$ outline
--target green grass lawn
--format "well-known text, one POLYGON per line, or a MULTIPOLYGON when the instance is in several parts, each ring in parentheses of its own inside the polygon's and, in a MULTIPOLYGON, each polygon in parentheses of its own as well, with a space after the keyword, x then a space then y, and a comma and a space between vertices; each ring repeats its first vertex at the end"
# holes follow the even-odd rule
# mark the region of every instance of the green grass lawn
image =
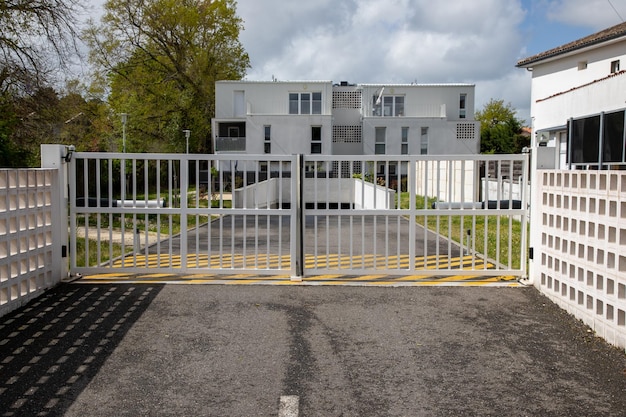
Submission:
MULTIPOLYGON (((462 215, 419 215, 415 217, 417 223, 435 232, 460 244, 466 245, 469 234, 470 246, 473 250, 486 255, 488 259, 496 260, 502 265, 508 268, 519 269, 521 264, 522 222, 510 216, 471 215, 471 210, 465 210, 462 215)), ((432 204, 437 199, 416 196, 416 209, 431 209, 432 204)), ((409 208, 410 196, 408 192, 402 192, 400 198, 400 208, 409 208)), ((462 211, 453 211, 454 214, 462 211)))
MULTIPOLYGON (((87 221, 90 229, 101 228, 103 236, 108 237, 108 230, 110 226, 113 231, 120 231, 124 229, 126 233, 131 233, 136 228, 140 230, 155 233, 159 232, 163 239, 181 232, 181 215, 177 214, 111 214, 90 214, 86 216, 77 216, 77 228, 84 228, 87 221)), ((76 259, 77 267, 92 266, 98 266, 97 254, 98 242, 93 239, 89 239, 89 253, 86 265, 85 248, 85 238, 77 238, 76 259)), ((191 229, 197 226, 208 222, 210 216, 207 214, 187 215, 187 229, 191 229)), ((208 208, 209 204, 209 199, 196 199, 193 191, 188 195, 189 207, 208 208)), ((100 262, 106 262, 110 259, 109 242, 101 246, 100 262)), ((120 243, 112 242, 113 259, 117 258, 122 255, 122 247, 120 243)), ((232 207, 232 200, 225 200, 221 203, 223 208, 228 209, 232 207)), ((220 201, 210 200, 211 208, 219 208, 220 201)), ((133 251, 132 245, 124 245, 125 252, 129 253, 133 251)), ((149 200, 157 200, 157 195, 150 195, 149 200)), ((143 201, 143 196, 137 196, 137 201, 143 201)))

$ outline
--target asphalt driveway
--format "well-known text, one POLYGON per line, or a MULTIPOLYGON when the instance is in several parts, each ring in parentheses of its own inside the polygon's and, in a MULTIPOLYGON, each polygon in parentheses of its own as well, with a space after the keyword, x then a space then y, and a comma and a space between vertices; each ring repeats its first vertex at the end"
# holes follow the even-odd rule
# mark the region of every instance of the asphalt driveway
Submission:
POLYGON ((610 347, 581 324, 531 288, 410 287, 406 288, 228 286, 185 285, 87 285, 65 284, 0 320, 0 415, 5 416, 279 416, 281 397, 298 399, 298 416, 620 416, 626 413, 626 358, 624 352, 610 347))

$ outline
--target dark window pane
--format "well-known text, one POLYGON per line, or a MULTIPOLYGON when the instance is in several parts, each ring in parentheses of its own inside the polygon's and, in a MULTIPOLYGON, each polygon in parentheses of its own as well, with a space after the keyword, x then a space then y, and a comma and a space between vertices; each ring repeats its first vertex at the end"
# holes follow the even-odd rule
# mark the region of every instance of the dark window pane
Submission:
POLYGON ((584 119, 574 120, 572 124, 572 147, 571 151, 572 159, 572 163, 579 164, 590 164, 598 162, 599 150, 599 134, 600 116, 594 116, 584 119))
POLYGON ((295 93, 290 93, 289 96, 289 114, 298 114, 299 112, 299 95, 295 93))
POLYGON ((624 134, 624 111, 618 111, 620 112, 609 113, 605 115, 604 126, 603 149, 603 162, 623 162, 624 134))
POLYGON ((321 154, 322 152, 322 144, 319 142, 313 142, 315 143, 311 143, 311 154, 321 154))
POLYGON ((395 116, 404 116, 404 97, 402 96, 397 96, 395 99, 395 116))
POLYGON ((311 114, 311 97, 309 93, 304 93, 302 94, 301 95, 301 109, 300 114, 311 114))
POLYGON ((312 133, 312 141, 321 141, 321 127, 319 126, 313 126, 311 131, 312 133))
POLYGON ((321 114, 322 104, 321 93, 313 93, 312 114, 321 114))

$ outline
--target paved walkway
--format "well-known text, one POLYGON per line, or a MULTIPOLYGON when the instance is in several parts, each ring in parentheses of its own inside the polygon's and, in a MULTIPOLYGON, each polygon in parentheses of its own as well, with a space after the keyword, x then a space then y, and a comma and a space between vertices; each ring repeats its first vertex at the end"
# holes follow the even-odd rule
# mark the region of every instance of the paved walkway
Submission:
POLYGON ((0 416, 338 416, 624 416, 626 408, 626 355, 597 338, 584 326, 531 288, 497 288, 427 287, 393 288, 266 286, 119 284, 63 284, 22 308, 0 319, 0 416))

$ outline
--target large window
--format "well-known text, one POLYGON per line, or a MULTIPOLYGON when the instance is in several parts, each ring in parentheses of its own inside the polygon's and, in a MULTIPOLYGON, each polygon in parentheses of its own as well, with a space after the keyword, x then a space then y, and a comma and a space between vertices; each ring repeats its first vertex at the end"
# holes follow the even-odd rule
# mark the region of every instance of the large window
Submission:
POLYGON ((379 96, 373 95, 373 115, 376 116, 392 117, 395 116, 405 116, 405 96, 379 96))
POLYGON ((386 152, 386 127, 376 127, 375 130, 375 154, 385 154, 386 152))
POLYGON ((575 164, 587 164, 592 165, 610 163, 623 163, 625 157, 624 153, 625 141, 625 113, 623 110, 615 112, 592 116, 580 119, 572 120, 569 127, 571 137, 570 148, 568 154, 568 162, 575 164))
POLYGON ((321 114, 322 106, 322 96, 321 92, 316 92, 310 93, 289 93, 289 114, 321 114))

